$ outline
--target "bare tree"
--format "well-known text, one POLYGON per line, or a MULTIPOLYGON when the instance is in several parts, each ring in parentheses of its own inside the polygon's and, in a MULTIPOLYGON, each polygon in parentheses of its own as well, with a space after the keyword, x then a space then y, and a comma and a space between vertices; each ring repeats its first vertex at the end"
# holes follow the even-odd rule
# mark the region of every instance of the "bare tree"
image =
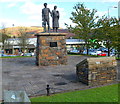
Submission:
POLYGON ((0 36, 1 34, 0 39, 0 43, 1 41, 3 46, 2 47, 3 51, 7 45, 8 48, 9 43, 8 40, 7 42, 8 38, 10 38, 7 33, 7 27, 6 29, 5 24, 2 24, 2 28, 0 32, 0 36))
POLYGON ((30 42, 29 41, 29 37, 30 35, 28 33, 28 28, 24 27, 19 27, 18 30, 19 43, 19 47, 20 45, 23 52, 27 49, 28 51, 28 46, 30 42))

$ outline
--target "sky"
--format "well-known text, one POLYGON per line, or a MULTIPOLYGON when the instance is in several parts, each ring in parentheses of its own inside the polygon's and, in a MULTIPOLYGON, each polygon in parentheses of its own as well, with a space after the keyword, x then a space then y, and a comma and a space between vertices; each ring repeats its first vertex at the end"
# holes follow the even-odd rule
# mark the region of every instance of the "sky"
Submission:
MULTIPOLYGON (((78 2, 83 3, 88 8, 92 10, 92 9, 96 9, 97 11, 96 15, 101 17, 101 16, 105 15, 108 16, 108 10, 109 8, 109 13, 110 17, 114 17, 118 18, 118 9, 113 7, 118 7, 118 1, 120 1, 120 0, 0 0, 0 27, 1 27, 3 23, 6 27, 12 27, 14 23, 14 26, 42 26, 42 14, 41 12, 44 7, 43 5, 45 2, 49 5, 47 7, 52 11, 55 5, 57 6, 57 10, 59 11, 60 15, 59 24, 61 28, 65 28, 67 27, 63 24, 67 23, 69 25, 74 25, 70 19, 71 15, 71 12, 75 10, 73 8, 78 2)), ((50 26, 52 26, 52 19, 50 16, 50 26)))

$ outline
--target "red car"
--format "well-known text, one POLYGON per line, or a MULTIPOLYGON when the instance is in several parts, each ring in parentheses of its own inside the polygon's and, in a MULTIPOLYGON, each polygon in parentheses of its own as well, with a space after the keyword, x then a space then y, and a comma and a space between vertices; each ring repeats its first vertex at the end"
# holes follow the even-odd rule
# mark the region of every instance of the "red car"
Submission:
POLYGON ((108 54, 104 53, 100 53, 96 55, 100 56, 106 56, 108 54))

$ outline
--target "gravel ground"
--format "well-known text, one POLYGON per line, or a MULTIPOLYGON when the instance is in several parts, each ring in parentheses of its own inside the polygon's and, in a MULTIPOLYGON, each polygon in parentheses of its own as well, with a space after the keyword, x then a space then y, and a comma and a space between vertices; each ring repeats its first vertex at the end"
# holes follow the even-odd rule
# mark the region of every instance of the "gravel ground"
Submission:
MULTIPOLYGON (((68 56, 68 63, 67 65, 49 66, 41 66, 39 67, 35 65, 35 59, 34 57, 26 58, 12 58, 2 59, 2 72, 3 90, 25 90, 29 97, 30 96, 34 96, 46 94, 46 85, 49 84, 51 88, 51 93, 63 92, 66 91, 70 90, 81 89, 87 87, 86 85, 81 83, 77 81, 76 74, 76 64, 88 57, 82 56, 68 56)), ((118 70, 120 70, 120 59, 118 62, 118 70)), ((120 71, 118 71, 118 77, 120 80, 120 71)))

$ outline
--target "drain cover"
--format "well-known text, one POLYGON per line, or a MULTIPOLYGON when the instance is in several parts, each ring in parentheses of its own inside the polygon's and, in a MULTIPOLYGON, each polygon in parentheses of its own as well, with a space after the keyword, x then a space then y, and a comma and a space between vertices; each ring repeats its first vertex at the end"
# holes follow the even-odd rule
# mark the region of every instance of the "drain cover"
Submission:
POLYGON ((55 83, 55 85, 66 85, 68 83, 64 82, 58 82, 60 83, 55 83))
POLYGON ((11 73, 9 72, 11 71, 5 71, 2 73, 7 74, 11 73))
POLYGON ((62 74, 55 74, 52 76, 58 77, 64 75, 62 74))

